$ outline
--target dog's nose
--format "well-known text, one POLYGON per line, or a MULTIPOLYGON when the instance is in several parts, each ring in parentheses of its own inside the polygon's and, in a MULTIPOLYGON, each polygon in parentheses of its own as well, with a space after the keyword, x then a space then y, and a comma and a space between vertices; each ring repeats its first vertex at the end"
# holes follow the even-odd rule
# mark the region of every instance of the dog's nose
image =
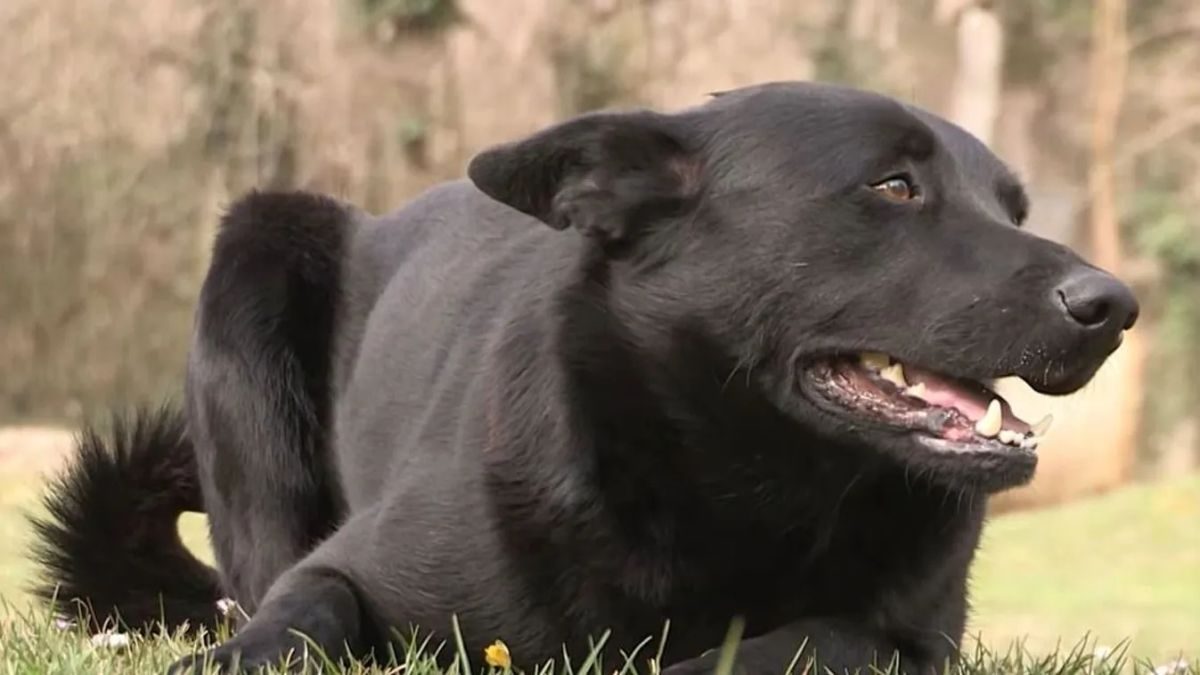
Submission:
POLYGON ((1118 325, 1123 331, 1132 328, 1138 316, 1139 305, 1131 289, 1116 278, 1102 271, 1091 268, 1087 268, 1071 275, 1055 289, 1058 299, 1068 316, 1081 327, 1090 329, 1110 328, 1118 325))

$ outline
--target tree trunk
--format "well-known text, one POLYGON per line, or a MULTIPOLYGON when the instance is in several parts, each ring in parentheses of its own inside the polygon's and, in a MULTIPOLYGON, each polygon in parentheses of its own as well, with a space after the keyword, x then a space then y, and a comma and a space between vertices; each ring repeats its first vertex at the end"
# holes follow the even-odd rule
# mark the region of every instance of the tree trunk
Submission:
POLYGON ((1118 273, 1121 259, 1114 148, 1127 65, 1126 0, 1096 0, 1093 12, 1093 46, 1091 60, 1092 117, 1091 122, 1091 162, 1089 174, 1090 238, 1094 263, 1114 273, 1118 273))
POLYGON ((957 15, 957 70, 954 83, 950 116, 958 124, 987 144, 992 144, 999 109, 1002 80, 1004 41, 1003 26, 994 11, 981 5, 971 4, 960 9, 957 15))

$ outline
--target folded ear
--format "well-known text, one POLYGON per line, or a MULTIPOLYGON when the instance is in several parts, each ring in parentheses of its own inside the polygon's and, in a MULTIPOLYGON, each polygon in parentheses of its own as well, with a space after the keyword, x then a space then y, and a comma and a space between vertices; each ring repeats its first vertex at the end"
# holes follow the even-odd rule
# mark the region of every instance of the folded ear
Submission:
POLYGON ((570 120, 519 141, 494 147, 476 156, 469 164, 468 176, 482 192, 559 230, 572 227, 603 242, 623 241, 634 235, 640 226, 659 219, 684 215, 697 200, 702 182, 701 162, 687 146, 682 125, 677 118, 646 112, 625 113, 595 113, 570 120))

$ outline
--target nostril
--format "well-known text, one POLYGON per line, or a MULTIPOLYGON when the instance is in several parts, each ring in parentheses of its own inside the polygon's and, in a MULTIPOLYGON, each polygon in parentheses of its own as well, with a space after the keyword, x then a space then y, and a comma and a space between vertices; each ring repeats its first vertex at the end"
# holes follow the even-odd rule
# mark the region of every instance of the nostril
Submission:
POLYGON ((1129 330, 1133 328, 1139 316, 1139 307, 1135 306, 1128 315, 1125 323, 1123 326, 1123 330, 1129 330))
POLYGON ((1069 306, 1068 310, 1076 320, 1085 325, 1092 326, 1100 325, 1106 322, 1110 315, 1110 305, 1106 299, 1095 299, 1069 306))
POLYGON ((1094 326, 1102 324, 1108 319, 1110 312, 1109 302, 1104 297, 1072 297, 1060 289, 1058 293, 1061 302, 1069 315, 1079 323, 1086 326, 1094 326))
POLYGON ((1137 319, 1138 307, 1136 300, 1125 285, 1108 275, 1091 273, 1079 275, 1069 279, 1055 290, 1061 305, 1074 322, 1086 328, 1096 328, 1104 326, 1120 326, 1122 331, 1131 328, 1137 319))

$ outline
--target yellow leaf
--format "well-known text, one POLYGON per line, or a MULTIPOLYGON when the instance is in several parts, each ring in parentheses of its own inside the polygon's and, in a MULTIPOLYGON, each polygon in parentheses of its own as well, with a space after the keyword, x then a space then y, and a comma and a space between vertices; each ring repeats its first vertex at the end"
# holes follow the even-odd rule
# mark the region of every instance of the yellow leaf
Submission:
POLYGON ((506 644, 500 640, 496 640, 495 642, 485 648, 484 652, 485 660, 490 666, 507 669, 511 667, 511 658, 509 650, 506 644))

